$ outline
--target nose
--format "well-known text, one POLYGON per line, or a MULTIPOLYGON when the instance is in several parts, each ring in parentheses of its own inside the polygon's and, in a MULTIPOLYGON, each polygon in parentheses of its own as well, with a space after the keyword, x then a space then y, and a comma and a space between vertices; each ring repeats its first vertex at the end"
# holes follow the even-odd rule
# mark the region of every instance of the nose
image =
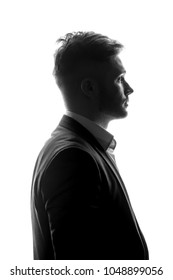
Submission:
POLYGON ((133 93, 134 91, 126 81, 125 90, 126 95, 129 95, 133 93))

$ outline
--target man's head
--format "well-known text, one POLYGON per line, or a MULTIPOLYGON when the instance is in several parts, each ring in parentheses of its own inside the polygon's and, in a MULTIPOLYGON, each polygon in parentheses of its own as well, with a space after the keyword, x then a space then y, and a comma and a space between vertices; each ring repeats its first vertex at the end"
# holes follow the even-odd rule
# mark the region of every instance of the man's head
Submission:
POLYGON ((63 38, 61 38, 57 41, 62 44, 55 54, 55 61, 54 74, 58 85, 63 94, 67 109, 84 115, 97 122, 108 122, 113 119, 125 117, 127 113, 126 109, 128 96, 133 91, 126 82, 124 78, 125 70, 118 56, 123 47, 120 43, 105 36, 91 32, 78 32, 76 33, 69 33, 63 38))

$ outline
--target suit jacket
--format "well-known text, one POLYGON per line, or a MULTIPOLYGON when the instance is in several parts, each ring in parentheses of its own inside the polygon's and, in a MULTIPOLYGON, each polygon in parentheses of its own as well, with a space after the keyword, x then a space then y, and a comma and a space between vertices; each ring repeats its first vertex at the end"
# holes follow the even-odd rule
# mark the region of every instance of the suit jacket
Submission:
POLYGON ((36 163, 33 176, 31 198, 31 206, 34 252, 34 259, 58 259, 65 260, 69 259, 94 260, 139 260, 148 259, 148 251, 146 243, 131 206, 129 198, 123 182, 119 173, 115 165, 109 156, 103 149, 92 134, 76 121, 68 116, 63 117, 59 125, 45 145, 39 155, 36 163))

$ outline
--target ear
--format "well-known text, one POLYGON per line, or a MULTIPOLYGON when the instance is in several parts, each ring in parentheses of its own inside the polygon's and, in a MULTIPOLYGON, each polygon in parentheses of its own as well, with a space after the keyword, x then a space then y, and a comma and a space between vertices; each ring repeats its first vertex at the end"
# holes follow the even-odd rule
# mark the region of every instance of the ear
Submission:
POLYGON ((89 97, 93 97, 96 92, 97 94, 98 89, 96 81, 91 78, 86 78, 82 80, 81 85, 81 89, 84 94, 85 95, 89 97))

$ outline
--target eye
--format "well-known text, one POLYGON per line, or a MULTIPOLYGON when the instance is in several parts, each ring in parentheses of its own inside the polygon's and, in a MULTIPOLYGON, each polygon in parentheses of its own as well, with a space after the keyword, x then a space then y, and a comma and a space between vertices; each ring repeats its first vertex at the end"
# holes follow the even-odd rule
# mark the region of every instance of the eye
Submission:
POLYGON ((124 76, 122 75, 118 77, 117 78, 116 80, 118 83, 122 83, 124 80, 124 76))

